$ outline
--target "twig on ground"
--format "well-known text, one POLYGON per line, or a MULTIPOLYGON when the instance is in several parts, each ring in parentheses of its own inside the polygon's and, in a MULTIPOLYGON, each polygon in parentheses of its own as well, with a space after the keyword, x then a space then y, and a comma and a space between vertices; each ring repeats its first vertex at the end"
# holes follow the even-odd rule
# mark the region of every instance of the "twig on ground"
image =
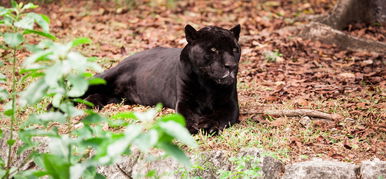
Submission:
POLYGON ((308 109, 304 109, 286 110, 272 110, 262 109, 264 110, 252 111, 248 111, 241 114, 259 114, 272 116, 276 117, 280 117, 284 116, 289 117, 296 117, 307 116, 311 117, 324 119, 331 120, 338 120, 342 118, 342 116, 338 114, 330 114, 318 111, 308 109))
POLYGON ((132 179, 131 172, 133 171, 129 171, 129 173, 128 173, 119 166, 119 164, 116 164, 116 166, 122 174, 126 176, 128 179, 132 179))

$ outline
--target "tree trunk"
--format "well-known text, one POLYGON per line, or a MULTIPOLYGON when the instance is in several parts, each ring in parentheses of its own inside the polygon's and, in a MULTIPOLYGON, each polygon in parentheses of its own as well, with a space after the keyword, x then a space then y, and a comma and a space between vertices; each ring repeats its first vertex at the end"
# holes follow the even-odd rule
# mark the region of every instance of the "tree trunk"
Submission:
POLYGON ((386 26, 386 0, 339 0, 337 4, 330 15, 323 19, 321 22, 332 27, 336 29, 341 30, 345 28, 350 24, 355 23, 379 23, 386 26))

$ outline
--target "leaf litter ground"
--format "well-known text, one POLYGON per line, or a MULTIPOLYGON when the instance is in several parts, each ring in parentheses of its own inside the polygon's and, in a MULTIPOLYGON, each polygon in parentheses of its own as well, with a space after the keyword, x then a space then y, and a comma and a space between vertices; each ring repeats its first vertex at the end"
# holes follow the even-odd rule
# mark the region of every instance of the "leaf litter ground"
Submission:
MULTIPOLYGON (((87 37, 93 40, 92 44, 81 47, 81 51, 87 56, 99 56, 99 63, 106 69, 112 67, 126 57, 140 51, 158 46, 175 47, 183 47, 186 43, 184 39, 183 28, 188 23, 198 28, 208 25, 213 25, 230 28, 239 22, 242 26, 241 43, 243 51, 238 78, 239 101, 242 114, 241 123, 224 130, 219 136, 195 135, 200 145, 200 150, 228 150, 235 151, 247 147, 261 147, 287 162, 301 161, 316 157, 352 162, 358 162, 376 157, 386 161, 386 85, 385 54, 379 54, 341 50, 335 46, 313 41, 303 40, 291 34, 282 34, 275 32, 285 27, 304 24, 308 22, 306 17, 326 13, 335 4, 324 0, 300 1, 221 1, 214 3, 203 1, 183 1, 176 2, 173 8, 161 5, 154 6, 144 3, 130 8, 112 3, 87 1, 61 1, 43 5, 37 10, 51 17, 51 28, 54 34, 64 41, 79 37, 87 37), (313 109, 329 113, 336 113, 342 115, 343 119, 334 121, 320 120, 311 120, 305 117, 290 118, 284 117, 277 118, 262 116, 251 112, 261 108, 276 109, 313 109)), ((386 31, 384 27, 356 24, 346 29, 346 33, 356 36, 385 42, 386 31)), ((107 115, 125 111, 143 111, 149 108, 144 106, 111 104, 100 110, 107 115)), ((166 108, 162 113, 169 113, 174 111, 166 108)), ((9 73, 4 65, 1 70, 9 73)), ((18 54, 22 58, 27 54, 18 54)))

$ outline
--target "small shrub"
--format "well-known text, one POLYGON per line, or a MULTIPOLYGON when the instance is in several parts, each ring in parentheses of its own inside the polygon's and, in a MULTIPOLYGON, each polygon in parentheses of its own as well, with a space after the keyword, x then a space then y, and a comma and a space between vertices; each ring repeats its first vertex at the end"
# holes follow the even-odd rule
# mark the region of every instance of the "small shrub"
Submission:
MULTIPOLYGON (((109 119, 91 110, 82 110, 75 107, 74 103, 82 103, 92 106, 93 104, 78 98, 85 93, 89 85, 102 84, 106 82, 102 79, 94 78, 90 71, 102 71, 101 67, 94 62, 95 58, 86 58, 81 54, 72 50, 76 46, 92 42, 88 38, 82 38, 76 39, 66 44, 54 43, 55 37, 49 33, 49 20, 46 16, 33 13, 25 13, 25 10, 38 7, 30 3, 25 5, 12 1, 12 8, 0 7, 1 24, 7 27, 7 32, 2 35, 5 44, 0 47, 11 52, 10 58, 12 62, 12 93, 0 88, 0 100, 9 102, 3 114, 9 117, 11 122, 9 127, 10 135, 7 140, 8 148, 8 154, 6 160, 0 158, 0 178, 36 178, 46 176, 53 178, 99 178, 104 177, 96 172, 96 167, 115 163, 120 158, 125 155, 130 155, 132 146, 135 146, 144 153, 154 148, 160 149, 186 166, 191 167, 190 160, 178 146, 174 144, 175 140, 192 147, 198 145, 185 127, 185 120, 180 114, 173 114, 155 118, 161 107, 142 113, 125 112, 116 114, 109 119), (52 105, 61 111, 46 111, 35 114, 30 114, 27 120, 23 123, 16 119, 16 113, 47 98, 52 100, 52 105), (17 60, 16 55, 22 48, 27 48, 32 54, 24 60, 21 71, 18 70, 16 64, 17 60), (36 44, 27 44, 24 39, 27 34, 34 34, 48 38, 36 44), (33 81, 24 91, 17 93, 15 84, 25 82, 26 78, 33 81), (25 156, 20 165, 14 166, 13 158, 14 153, 25 156), (123 132, 113 132, 104 130, 103 127, 110 125, 116 127, 121 127, 123 132), (24 171, 21 169, 32 160, 38 166, 24 171), (78 128, 74 129, 72 119, 76 117, 82 119, 78 128), (38 150, 44 143, 48 143, 47 151, 38 150), (23 74, 22 78, 16 78, 17 73, 23 74), (35 24, 39 25, 40 30, 35 29, 35 24), (22 142, 21 147, 14 144, 22 142), (18 138, 13 134, 18 132, 18 138), (127 119, 133 121, 128 124, 127 119), (19 101, 16 96, 20 96, 19 101), (39 138, 45 140, 35 140, 39 138)), ((0 82, 6 82, 4 75, 0 73, 0 82)))

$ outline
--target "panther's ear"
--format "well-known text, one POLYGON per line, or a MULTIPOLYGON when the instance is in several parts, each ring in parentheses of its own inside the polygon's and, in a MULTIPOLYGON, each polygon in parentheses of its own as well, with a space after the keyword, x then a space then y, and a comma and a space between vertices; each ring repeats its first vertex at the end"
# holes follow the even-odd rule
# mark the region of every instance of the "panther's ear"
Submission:
POLYGON ((186 39, 188 43, 192 43, 194 40, 198 39, 198 33, 192 26, 188 24, 188 25, 185 26, 185 33, 186 39))
POLYGON ((230 30, 234 35, 237 40, 239 40, 239 36, 241 28, 240 24, 237 25, 230 29, 230 30))

